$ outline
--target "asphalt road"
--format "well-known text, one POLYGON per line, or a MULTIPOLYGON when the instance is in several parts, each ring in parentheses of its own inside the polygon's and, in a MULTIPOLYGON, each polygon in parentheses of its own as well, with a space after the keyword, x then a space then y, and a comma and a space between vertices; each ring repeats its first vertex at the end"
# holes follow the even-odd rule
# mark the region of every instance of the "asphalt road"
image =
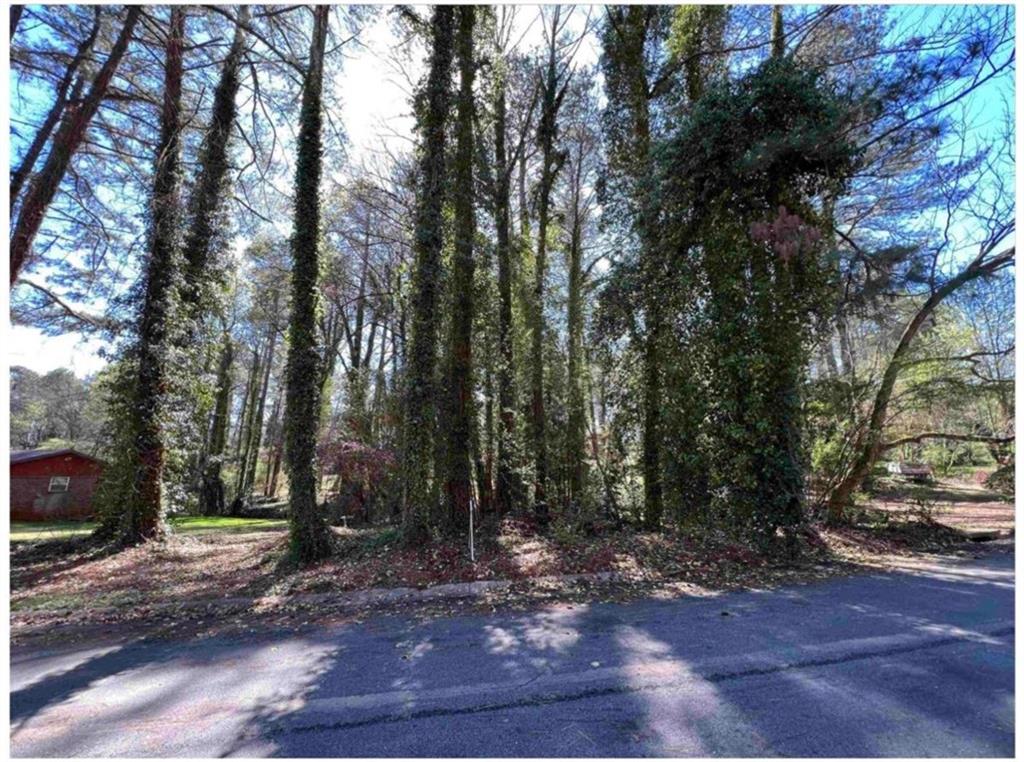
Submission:
POLYGON ((400 617, 382 617, 299 635, 282 634, 241 641, 142 642, 51 651, 11 650, 11 751, 14 756, 763 756, 1012 756, 1014 752, 1014 555, 1006 553, 897 573, 864 575, 768 592, 746 592, 715 597, 551 607, 540 611, 457 617, 426 622, 400 617))

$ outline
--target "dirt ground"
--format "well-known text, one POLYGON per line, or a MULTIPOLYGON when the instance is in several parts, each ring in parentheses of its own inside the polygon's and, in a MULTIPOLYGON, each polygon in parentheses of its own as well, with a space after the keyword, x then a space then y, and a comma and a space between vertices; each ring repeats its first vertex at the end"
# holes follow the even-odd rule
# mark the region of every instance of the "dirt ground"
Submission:
POLYGON ((937 484, 924 487, 888 482, 876 493, 872 506, 894 514, 917 513, 929 516, 935 521, 960 530, 991 530, 1014 531, 1015 513, 1015 502, 1001 498, 992 492, 977 484, 942 479, 937 484))
POLYGON ((295 569, 286 562, 287 536, 283 530, 230 534, 180 535, 113 555, 82 540, 16 544, 11 552, 12 630, 13 635, 56 627, 153 622, 220 621, 248 627, 260 616, 306 621, 330 613, 330 604, 303 605, 303 594, 339 593, 370 588, 423 588, 440 584, 486 580, 514 580, 513 588, 477 603, 490 607, 543 600, 609 599, 647 595, 709 594, 739 588, 760 588, 874 568, 928 553, 969 552, 958 534, 944 526, 1013 528, 1013 505, 980 488, 944 484, 922 491, 895 485, 882 491, 857 523, 840 527, 811 526, 801 535, 799 556, 761 553, 717 534, 671 531, 656 534, 624 529, 586 538, 553 531, 541 536, 528 521, 505 520, 497 533, 478 542, 475 563, 461 541, 438 542, 426 548, 403 548, 394 529, 335 529, 341 551, 330 561, 309 569, 295 569), (533 585, 537 577, 614 572, 614 584, 533 585))

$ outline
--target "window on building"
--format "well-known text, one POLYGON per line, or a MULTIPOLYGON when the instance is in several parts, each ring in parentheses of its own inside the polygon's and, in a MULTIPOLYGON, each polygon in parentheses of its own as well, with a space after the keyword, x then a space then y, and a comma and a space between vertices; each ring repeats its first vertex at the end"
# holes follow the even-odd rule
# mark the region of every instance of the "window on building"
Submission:
POLYGON ((67 492, 69 488, 70 477, 64 476, 54 476, 50 478, 49 487, 49 493, 62 492, 67 492))

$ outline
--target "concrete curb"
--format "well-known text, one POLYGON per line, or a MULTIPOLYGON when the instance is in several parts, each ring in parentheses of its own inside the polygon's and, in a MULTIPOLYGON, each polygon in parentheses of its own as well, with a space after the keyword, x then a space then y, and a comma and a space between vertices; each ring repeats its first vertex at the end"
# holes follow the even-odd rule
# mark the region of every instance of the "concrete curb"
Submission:
POLYGON ((1013 529, 1006 530, 994 529, 964 529, 952 527, 956 532, 966 539, 975 542, 985 542, 1013 537, 1015 533, 1013 529))
MULTIPOLYGON (((239 596, 203 599, 183 604, 170 603, 140 604, 134 608, 135 613, 157 614, 165 611, 186 612, 209 612, 233 608, 267 610, 290 604, 308 605, 325 604, 339 608, 349 608, 377 604, 454 600, 483 597, 492 592, 506 591, 516 585, 532 589, 568 584, 615 582, 626 578, 619 572, 600 572, 588 574, 553 575, 512 580, 483 580, 470 582, 442 584, 424 588, 399 587, 395 588, 373 588, 335 593, 319 593, 291 595, 270 595, 254 597, 239 596)), ((115 607, 87 607, 80 609, 31 609, 10 612, 13 623, 20 618, 43 614, 70 615, 79 613, 96 614, 117 613, 123 609, 115 607)))

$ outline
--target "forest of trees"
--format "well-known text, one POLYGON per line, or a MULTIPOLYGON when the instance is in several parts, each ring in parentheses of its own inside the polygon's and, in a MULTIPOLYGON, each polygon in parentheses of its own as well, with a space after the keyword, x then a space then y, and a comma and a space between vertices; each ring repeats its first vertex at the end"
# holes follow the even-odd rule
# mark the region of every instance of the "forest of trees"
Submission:
POLYGON ((100 537, 126 544, 163 537, 168 513, 224 514, 286 499, 293 557, 311 563, 336 552, 330 522, 340 513, 397 526, 411 544, 468 532, 470 511, 485 533, 509 515, 589 534, 610 526, 715 528, 762 547, 787 547, 808 521, 843 522, 875 469, 888 459, 927 461, 940 471, 975 465, 1012 469, 1014 430, 1014 11, 1007 6, 352 6, 12 6, 11 306, 15 324, 105 339, 110 365, 86 386, 63 370, 44 376, 14 369, 11 446, 33 447, 50 438, 88 443, 108 462, 100 492, 100 537), (388 64, 408 75, 415 128, 399 149, 356 153, 345 132, 355 109, 337 94, 365 30, 384 23, 395 41, 388 64))

